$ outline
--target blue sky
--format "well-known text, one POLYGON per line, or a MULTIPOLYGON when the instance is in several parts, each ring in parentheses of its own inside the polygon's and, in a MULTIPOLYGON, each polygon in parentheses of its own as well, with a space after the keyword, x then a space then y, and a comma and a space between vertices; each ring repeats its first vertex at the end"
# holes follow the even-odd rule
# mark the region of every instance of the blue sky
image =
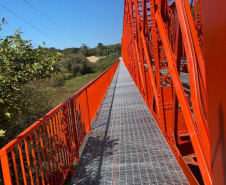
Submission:
MULTIPOLYGON (((96 47, 99 42, 103 43, 105 45, 120 43, 121 42, 123 22, 123 16, 124 0, 26 0, 43 13, 49 17, 81 41, 82 43, 78 41, 58 27, 22 0, 1 0, 0 4, 6 7, 42 31, 67 47, 80 47, 83 42, 90 47, 96 47)), ((52 40, 29 25, 2 7, 0 5, 0 20, 4 17, 8 20, 8 24, 4 26, 0 36, 10 35, 14 34, 14 30, 20 28, 23 33, 22 37, 25 39, 31 39, 33 44, 41 45, 44 40, 47 47, 54 47, 62 49, 65 47, 52 40)))

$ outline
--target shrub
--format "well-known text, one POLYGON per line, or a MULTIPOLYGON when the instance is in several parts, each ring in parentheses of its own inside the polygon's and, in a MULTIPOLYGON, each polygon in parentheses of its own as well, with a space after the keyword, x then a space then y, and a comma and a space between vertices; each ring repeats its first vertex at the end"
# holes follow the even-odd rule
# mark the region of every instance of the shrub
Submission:
POLYGON ((96 65, 90 62, 89 62, 83 54, 79 53, 80 54, 71 54, 66 56, 65 58, 66 58, 64 62, 62 62, 62 64, 68 71, 69 72, 73 74, 73 76, 78 76, 94 72, 94 66, 96 65))
POLYGON ((14 120, 13 115, 23 111, 21 100, 23 99, 23 95, 21 90, 22 86, 34 80, 44 79, 51 76, 51 75, 59 70, 58 61, 60 57, 61 53, 54 53, 46 54, 47 50, 40 46, 35 50, 32 45, 30 40, 22 40, 20 31, 16 30, 14 36, 8 36, 4 39, 0 39, 0 96, 0 117, 1 129, 7 130, 9 127, 9 123, 13 124, 14 120))
POLYGON ((42 117, 49 111, 53 108, 52 105, 53 100, 54 96, 54 90, 52 86, 51 88, 51 83, 53 83, 49 80, 36 80, 38 81, 33 81, 21 87, 21 93, 22 97, 20 102, 22 108, 23 106, 23 110, 19 111, 13 115, 14 123, 13 125, 7 125, 7 132, 5 133, 5 137, 0 137, 0 148, 1 148, 10 141, 36 121, 42 117))

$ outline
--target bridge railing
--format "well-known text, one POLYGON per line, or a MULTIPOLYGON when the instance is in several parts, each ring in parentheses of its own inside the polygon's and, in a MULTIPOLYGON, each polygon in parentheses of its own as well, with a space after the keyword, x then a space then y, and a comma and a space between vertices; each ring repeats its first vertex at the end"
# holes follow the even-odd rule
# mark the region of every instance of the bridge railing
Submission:
POLYGON ((35 123, 19 135, 12 141, 0 150, 0 155, 4 181, 6 185, 17 184, 63 184, 69 172, 73 174, 73 162, 76 158, 79 162, 79 150, 87 133, 90 132, 90 126, 97 114, 97 112, 100 107, 105 94, 112 80, 120 61, 118 61, 96 78, 73 95, 68 99, 56 107, 35 123))

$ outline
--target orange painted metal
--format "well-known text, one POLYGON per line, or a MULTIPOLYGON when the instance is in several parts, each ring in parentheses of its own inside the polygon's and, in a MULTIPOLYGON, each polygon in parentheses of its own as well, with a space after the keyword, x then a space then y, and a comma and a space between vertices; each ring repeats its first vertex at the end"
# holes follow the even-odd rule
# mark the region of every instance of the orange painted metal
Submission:
POLYGON ((90 132, 90 127, 96 115, 98 110, 101 106, 101 103, 115 73, 119 63, 118 61, 104 72, 73 95, 67 100, 52 110, 18 136, 12 141, 0 150, 0 156, 3 174, 4 183, 8 185, 15 184, 63 184, 69 172, 73 175, 73 162, 75 159, 79 162, 79 150, 84 139, 87 133, 90 132))
POLYGON ((205 55, 206 74, 208 102, 209 111, 208 120, 208 126, 210 130, 211 166, 212 173, 213 177, 213 184, 218 185, 226 185, 226 119, 226 89, 225 74, 226 64, 225 59, 226 49, 225 45, 226 39, 226 22, 226 12, 225 14, 226 1, 204 0, 206 1, 200 1, 201 5, 197 4, 197 8, 203 10, 203 26, 199 30, 203 29, 203 33, 205 46, 203 50, 205 55))
POLYGON ((171 1, 165 0, 125 0, 122 48, 123 59, 126 66, 150 110, 155 118, 158 125, 161 130, 190 183, 195 184, 199 183, 212 184, 212 178, 210 154, 210 135, 207 121, 209 114, 209 108, 207 104, 207 90, 205 65, 204 58, 204 47, 202 23, 202 5, 201 0, 194 0, 192 5, 189 0, 175 0, 171 1), (201 173, 201 177, 199 177, 188 167, 195 164, 199 169, 201 173), (181 74, 186 71, 188 73, 189 87, 182 80, 181 74), (197 162, 192 163, 185 159, 190 159, 197 162), (191 8, 195 10, 193 15, 191 8))

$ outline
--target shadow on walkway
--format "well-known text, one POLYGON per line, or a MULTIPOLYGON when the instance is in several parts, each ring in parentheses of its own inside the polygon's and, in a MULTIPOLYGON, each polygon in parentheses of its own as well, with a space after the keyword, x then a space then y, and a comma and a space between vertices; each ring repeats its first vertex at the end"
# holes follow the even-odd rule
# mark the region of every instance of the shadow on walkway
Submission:
POLYGON ((109 157, 114 155, 114 148, 118 143, 118 139, 112 139, 108 136, 107 136, 110 120, 112 108, 116 86, 117 78, 117 72, 110 87, 108 90, 106 98, 102 104, 102 107, 99 113, 98 117, 96 121, 92 127, 92 132, 88 140, 77 167, 76 166, 75 172, 71 180, 71 185, 96 185, 100 184, 103 160, 109 157))
MULTIPOLYGON (((113 155, 114 148, 117 143, 118 140, 111 140, 108 136, 105 140, 102 136, 97 135, 99 136, 91 136, 88 141, 84 151, 81 159, 78 165, 75 170, 75 173, 72 178, 71 183, 72 184, 76 184, 80 185, 85 184, 99 184, 99 182, 101 175, 101 170, 104 156, 105 157, 107 157, 113 155)), ((105 135, 105 133, 99 133, 101 135, 105 135)))

